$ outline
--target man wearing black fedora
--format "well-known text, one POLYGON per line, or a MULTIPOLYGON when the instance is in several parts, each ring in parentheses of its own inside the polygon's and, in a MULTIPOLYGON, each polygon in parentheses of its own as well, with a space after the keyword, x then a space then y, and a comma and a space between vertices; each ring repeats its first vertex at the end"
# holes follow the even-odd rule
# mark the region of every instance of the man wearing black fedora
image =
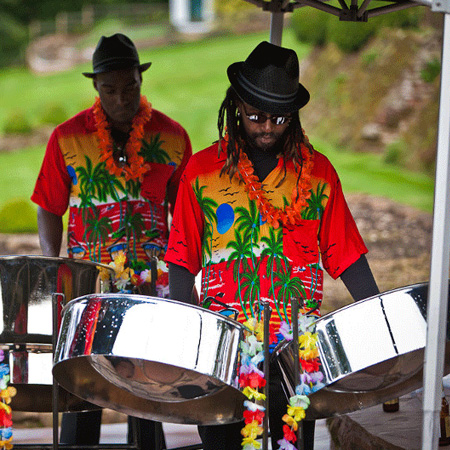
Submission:
MULTIPOLYGON (((40 243, 43 255, 56 257, 60 255, 63 229, 62 217, 68 209, 68 227, 67 252, 70 257, 111 265, 117 271, 113 282, 115 291, 130 293, 147 293, 160 297, 168 297, 168 269, 163 260, 168 241, 169 215, 173 210, 181 174, 192 153, 189 137, 181 125, 154 108, 141 94, 142 74, 151 66, 150 62, 141 64, 135 45, 127 36, 119 33, 108 37, 102 36, 93 54, 93 71, 82 73, 91 80, 98 95, 94 105, 56 127, 50 138, 32 198, 38 206, 38 224, 40 243)), ((89 445, 98 444, 102 411, 63 414, 61 442, 66 444, 89 445)), ((139 449, 146 450, 162 448, 161 429, 161 424, 134 418, 129 420, 130 427, 137 427, 139 449), (159 438, 161 445, 155 446, 159 438)))
MULTIPOLYGON (((269 425, 273 449, 292 449, 296 440, 295 431, 307 405, 307 394, 324 386, 314 338, 305 331, 312 331, 311 324, 320 314, 323 286, 323 268, 335 279, 340 277, 355 300, 363 299, 379 292, 365 256, 367 250, 346 203, 338 176, 328 159, 312 147, 302 129, 298 112, 309 102, 309 92, 299 81, 299 63, 295 51, 262 41, 245 60, 228 66, 228 77, 231 85, 220 108, 218 120, 219 140, 210 147, 193 155, 183 174, 174 215, 166 260, 169 264, 169 286, 171 299, 189 302, 195 276, 202 271, 200 305, 213 311, 227 315, 231 311, 238 312, 237 320, 245 324, 260 340, 261 301, 268 301, 271 308, 270 325, 271 349, 285 339, 292 339, 291 299, 300 299, 301 320, 298 327, 304 335, 299 351, 303 370, 302 379, 293 397, 286 398, 277 364, 271 360, 269 372, 269 425)), ((233 450, 258 448, 255 438, 261 431, 263 412, 255 403, 245 402, 244 422, 198 427, 205 450, 233 450)), ((257 364, 261 355, 261 347, 250 339, 242 348, 239 384, 250 400, 257 398, 266 381, 257 364)), ((309 450, 314 447, 314 422, 304 420, 302 424, 304 449, 309 450)))

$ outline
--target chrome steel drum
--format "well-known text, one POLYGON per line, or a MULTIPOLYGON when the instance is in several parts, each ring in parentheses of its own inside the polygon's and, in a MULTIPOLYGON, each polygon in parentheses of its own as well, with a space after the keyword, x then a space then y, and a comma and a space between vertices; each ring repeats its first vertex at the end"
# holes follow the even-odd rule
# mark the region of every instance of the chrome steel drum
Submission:
MULTIPOLYGON (((314 323, 318 338, 318 348, 325 387, 310 395, 311 404, 306 411, 307 419, 323 418, 353 411, 375 405, 410 392, 422 386, 423 382, 424 351, 426 343, 428 282, 392 290, 344 307, 319 319, 314 323)), ((294 378, 293 352, 290 343, 282 342, 275 350, 272 357, 276 358, 283 375, 285 387, 289 395, 293 395, 295 385, 294 378)), ((450 373, 450 344, 446 343, 445 374, 450 373)), ((449 324, 447 330, 447 341, 450 339, 449 324)))
MULTIPOLYGON (((7 356, 10 368, 11 384, 17 388, 17 394, 14 398, 14 410, 34 412, 52 412, 52 338, 53 334, 52 313, 52 297, 55 293, 62 307, 66 301, 79 296, 101 291, 98 264, 90 262, 65 258, 58 258, 39 256, 0 256, 0 346, 7 356)), ((61 389, 59 397, 59 407, 61 411, 74 411, 94 408, 93 406, 61 389)))
POLYGON ((170 300, 129 294, 107 294, 102 296, 90 295, 73 300, 63 309, 63 318, 55 354, 54 376, 65 389, 90 402, 134 416, 166 422, 190 424, 217 424, 234 422, 242 419, 244 395, 238 390, 239 345, 243 331, 242 325, 219 314, 194 306, 170 300))

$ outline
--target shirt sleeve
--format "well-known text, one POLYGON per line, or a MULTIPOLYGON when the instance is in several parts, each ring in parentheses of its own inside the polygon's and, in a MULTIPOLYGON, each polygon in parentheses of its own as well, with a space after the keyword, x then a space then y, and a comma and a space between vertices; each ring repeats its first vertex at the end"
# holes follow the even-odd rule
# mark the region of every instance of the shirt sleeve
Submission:
POLYGON ((169 238, 168 248, 165 257, 165 261, 184 267, 190 272, 195 275, 202 269, 202 245, 204 225, 204 214, 198 202, 190 181, 192 172, 192 164, 188 164, 180 182, 169 238))
POLYGON ((65 213, 69 204, 69 200, 71 185, 71 179, 67 170, 63 156, 58 141, 56 129, 50 137, 46 150, 44 158, 35 186, 34 191, 31 197, 32 201, 51 213, 61 216, 65 213))
POLYGON ((368 251, 358 230, 355 222, 346 202, 338 175, 330 163, 329 168, 330 191, 329 198, 322 217, 319 233, 319 244, 321 252, 323 265, 332 278, 337 279, 342 273, 346 269, 368 251))
POLYGON ((192 154, 192 149, 190 139, 186 131, 183 128, 183 140, 184 144, 183 153, 183 157, 180 164, 174 172, 169 182, 168 189, 169 210, 171 214, 173 214, 181 177, 192 154))

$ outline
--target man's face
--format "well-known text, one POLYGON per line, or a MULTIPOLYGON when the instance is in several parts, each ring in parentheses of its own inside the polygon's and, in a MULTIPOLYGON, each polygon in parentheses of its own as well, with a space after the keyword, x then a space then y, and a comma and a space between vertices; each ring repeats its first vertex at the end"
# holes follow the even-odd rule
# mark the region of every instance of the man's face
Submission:
POLYGON ((98 92, 102 106, 112 126, 126 132, 128 131, 132 121, 139 108, 140 102, 140 91, 142 82, 142 78, 138 68, 133 68, 97 74, 94 79, 94 87, 98 92))
POLYGON ((246 103, 242 102, 238 107, 240 113, 242 126, 243 125, 246 136, 247 144, 248 144, 255 149, 262 151, 268 151, 281 144, 283 136, 289 125, 290 119, 290 115, 272 115, 261 111, 253 107, 246 103), (265 117, 266 119, 263 123, 258 123, 255 121, 264 119, 265 117), (284 122, 285 123, 278 124, 273 122, 284 122))

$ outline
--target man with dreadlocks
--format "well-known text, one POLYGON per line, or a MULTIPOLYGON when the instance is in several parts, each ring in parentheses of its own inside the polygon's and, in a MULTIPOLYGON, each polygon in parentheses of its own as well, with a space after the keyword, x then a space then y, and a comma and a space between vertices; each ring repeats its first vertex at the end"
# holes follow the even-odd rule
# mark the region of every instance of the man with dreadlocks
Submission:
MULTIPOLYGON (((299 81, 299 64, 296 52, 262 41, 245 61, 232 64, 227 70, 231 85, 218 113, 219 141, 191 158, 182 176, 166 257, 169 267, 169 286, 171 299, 189 302, 196 274, 202 271, 200 305, 225 314, 236 311, 238 321, 243 322, 258 315, 259 300, 269 301, 272 309, 270 324, 278 341, 283 340, 283 331, 290 322, 290 303, 292 298, 302 298, 301 313, 319 318, 323 284, 323 267, 335 279, 340 276, 355 301, 379 293, 365 256, 367 250, 345 201, 337 173, 326 157, 314 150, 303 132, 299 118, 299 110, 309 102, 309 93, 299 81)), ((287 400, 281 386, 280 376, 274 363, 269 372, 269 422, 273 449, 292 448, 285 444, 282 418, 286 413, 287 400)), ((205 450, 241 450, 243 423, 198 427, 205 450)), ((306 450, 312 449, 314 440, 314 421, 304 421, 303 426, 303 443, 306 450)))

